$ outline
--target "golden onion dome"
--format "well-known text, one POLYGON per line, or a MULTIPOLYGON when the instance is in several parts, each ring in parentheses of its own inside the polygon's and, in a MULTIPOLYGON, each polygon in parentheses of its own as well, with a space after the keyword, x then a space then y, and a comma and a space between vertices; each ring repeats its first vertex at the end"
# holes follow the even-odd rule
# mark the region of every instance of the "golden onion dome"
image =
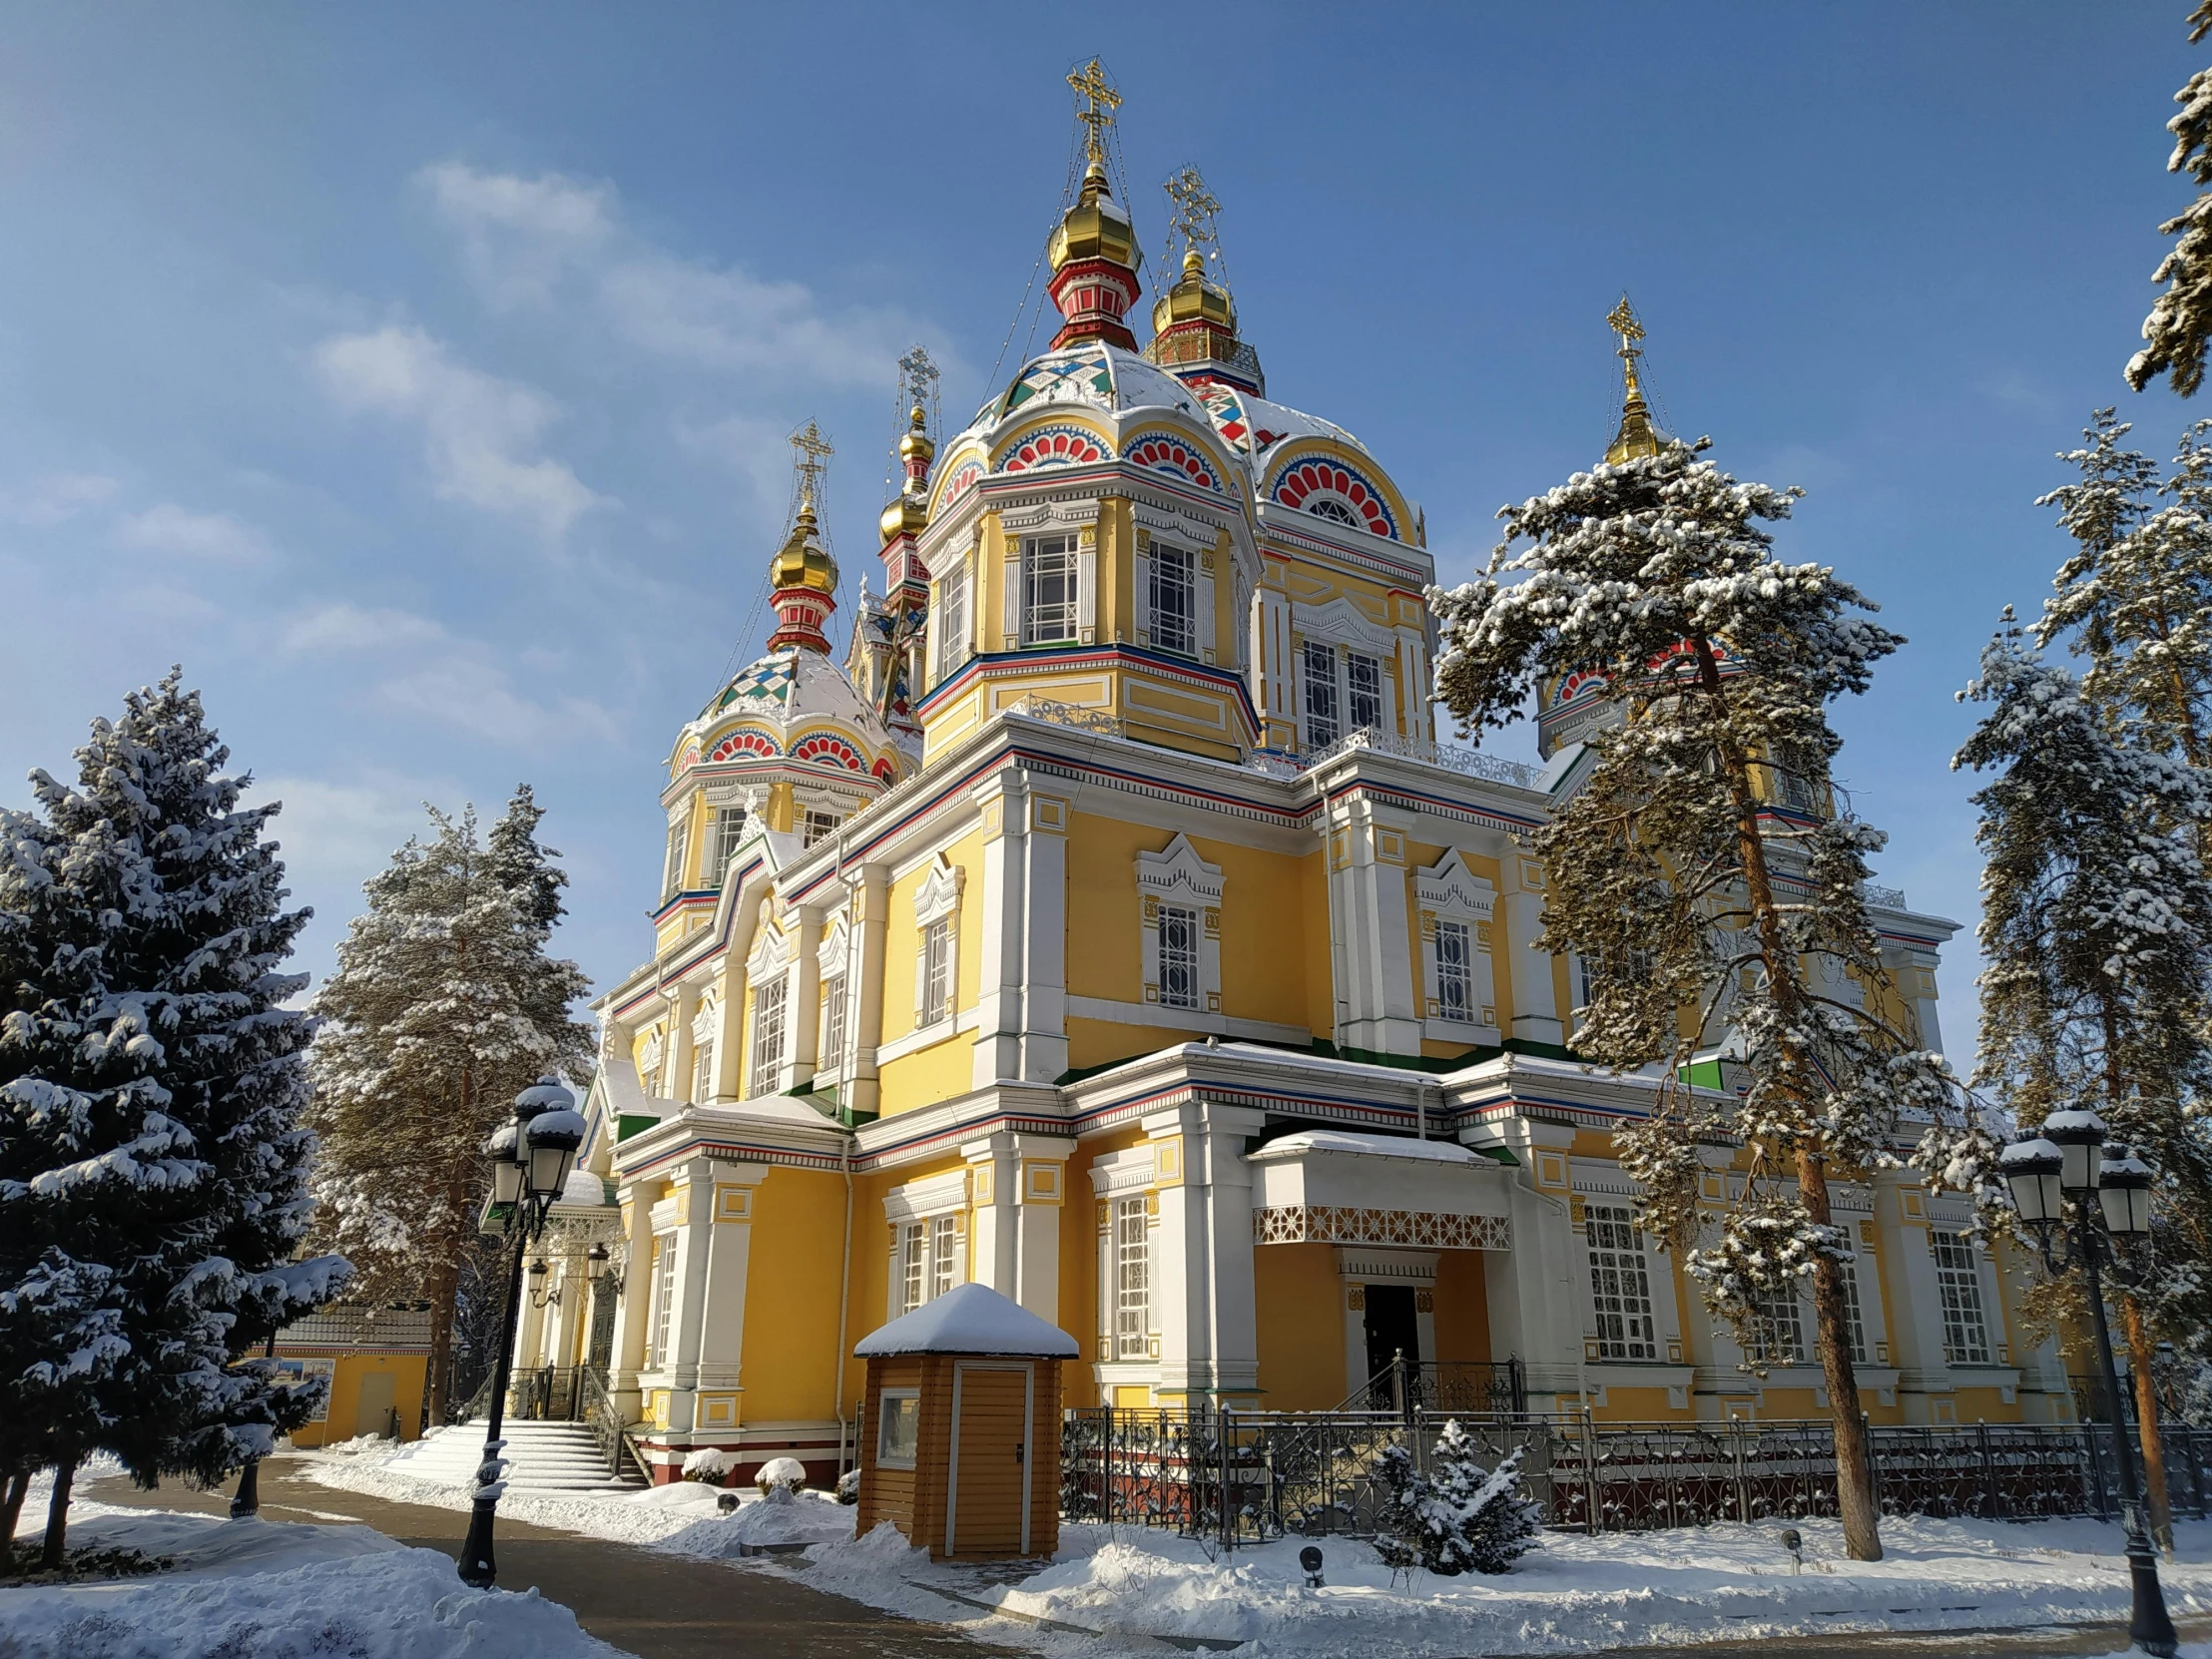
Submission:
POLYGON ((879 520, 882 542, 887 545, 902 535, 919 536, 928 523, 928 508, 925 499, 908 493, 898 498, 885 508, 879 520))
POLYGON ((837 584, 837 566, 819 540, 819 529, 812 500, 804 500, 789 538, 772 560, 771 585, 774 590, 806 589, 823 594, 833 594, 837 584))
POLYGON ((910 409, 910 429, 901 436, 897 448, 899 458, 903 463, 917 458, 925 465, 933 458, 936 447, 925 431, 925 410, 917 403, 910 409))
POLYGON ((1153 316, 1154 332, 1160 332, 1177 323, 1202 320, 1231 333, 1235 332, 1236 320, 1234 304, 1227 291, 1205 279, 1203 255, 1194 246, 1184 256, 1182 278, 1155 302, 1153 316))
POLYGON ((1142 258, 1129 217, 1112 199, 1103 162, 1094 160, 1086 170, 1077 202, 1054 231, 1048 243, 1048 260, 1055 275, 1072 261, 1098 259, 1132 270, 1141 268, 1142 258))

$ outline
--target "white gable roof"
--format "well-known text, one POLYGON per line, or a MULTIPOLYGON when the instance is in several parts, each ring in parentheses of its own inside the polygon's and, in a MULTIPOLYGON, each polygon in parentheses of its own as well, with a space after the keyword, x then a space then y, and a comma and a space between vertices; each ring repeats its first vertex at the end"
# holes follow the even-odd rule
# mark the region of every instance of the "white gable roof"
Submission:
POLYGON ((986 1285, 971 1283, 960 1285, 861 1339, 853 1353, 860 1358, 932 1353, 1076 1359, 1081 1352, 1076 1340, 986 1285))

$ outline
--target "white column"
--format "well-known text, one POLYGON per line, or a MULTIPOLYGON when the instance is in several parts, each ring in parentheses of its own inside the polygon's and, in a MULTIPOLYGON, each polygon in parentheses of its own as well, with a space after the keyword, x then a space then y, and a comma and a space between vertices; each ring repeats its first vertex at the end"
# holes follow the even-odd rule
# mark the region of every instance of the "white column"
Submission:
POLYGON ((672 1429, 690 1429, 702 1354, 711 1260, 711 1233, 713 1222, 713 1159, 697 1156, 678 1167, 673 1176, 679 1219, 673 1234, 677 1256, 674 1277, 674 1315, 670 1357, 663 1367, 672 1383, 667 1424, 672 1429))
POLYGON ((630 1396, 622 1402, 627 1416, 636 1420, 637 1374, 644 1364, 648 1330, 653 1232, 649 1214, 653 1201, 645 1183, 632 1182, 619 1187, 618 1196, 627 1242, 622 1255, 621 1293, 615 1311, 609 1383, 610 1391, 630 1396))
POLYGON ((1070 802, 1030 791, 1025 802, 1030 831, 1023 840, 1026 863, 1023 941, 1023 1028, 1018 1075, 1029 1082, 1051 1083, 1069 1069, 1065 1014, 1066 988, 1066 837, 1070 802))
POLYGON ((883 1022, 883 985, 888 897, 888 866, 879 862, 861 865, 853 886, 850 924, 859 930, 852 972, 858 982, 847 987, 849 1018, 854 1021, 852 1075, 841 1092, 855 1112, 871 1114, 879 1110, 880 1093, 876 1057, 883 1022))
POLYGON ((1526 1040, 1563 1045, 1566 1034, 1554 987, 1552 957, 1533 943, 1542 930, 1544 903, 1541 865, 1510 851, 1500 861, 1505 880, 1497 909, 1503 928, 1511 982, 1512 1008, 1509 1035, 1526 1040))
POLYGON ((1943 1352, 1941 1299, 1931 1248, 1925 1194, 1913 1178, 1893 1172, 1877 1176, 1874 1182, 1874 1211, 1879 1241, 1877 1260, 1887 1289, 1893 1362, 1899 1371, 1900 1399, 1909 1421, 1931 1421, 1929 1395, 1949 1395, 1954 1385, 1943 1352))
POLYGON ((1263 1113, 1211 1103, 1190 1103, 1147 1116, 1142 1122, 1154 1145, 1159 1224, 1153 1235, 1155 1310, 1161 1341, 1159 1392, 1184 1395, 1193 1403, 1258 1389, 1251 1171, 1242 1158, 1245 1141, 1264 1126, 1263 1113))
POLYGON ((706 1186, 693 1192, 693 1223, 702 1204, 708 1211, 708 1263, 700 1309, 699 1345, 695 1385, 700 1390, 728 1390, 740 1387, 749 1264, 752 1208, 770 1166, 763 1164, 735 1164, 712 1162, 706 1186))
POLYGON ((978 1088, 1021 1075, 1021 1036, 1024 1026, 1023 974, 1027 902, 1027 787, 1021 771, 1009 767, 982 781, 973 792, 985 826, 982 902, 973 923, 980 933, 978 1024, 973 1047, 972 1081, 978 1088))
POLYGON ((1329 830, 1330 885, 1340 1044, 1379 1053, 1419 1054, 1421 1029, 1413 979, 1403 833, 1377 823, 1372 803, 1356 795, 1335 815, 1329 830))
POLYGON ((963 1145, 961 1151, 971 1170, 972 1218, 971 1252, 975 1277, 1048 1322, 1058 1324, 1061 1213, 1066 1200, 1066 1162, 1076 1147, 1071 1139, 1000 1132, 963 1145))
POLYGON ((823 911, 819 906, 802 906, 797 915, 797 967, 790 980, 793 1003, 786 1012, 792 1029, 783 1087, 792 1088, 810 1079, 821 1066, 819 1053, 821 976, 818 953, 823 931, 823 911))

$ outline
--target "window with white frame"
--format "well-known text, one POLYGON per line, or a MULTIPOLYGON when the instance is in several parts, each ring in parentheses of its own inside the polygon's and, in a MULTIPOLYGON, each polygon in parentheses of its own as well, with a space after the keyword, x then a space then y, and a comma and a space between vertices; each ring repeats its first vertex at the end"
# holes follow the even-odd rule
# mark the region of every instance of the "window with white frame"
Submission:
POLYGON ((1474 988, 1472 927, 1466 922, 1440 919, 1435 924, 1436 998, 1439 1019, 1473 1024, 1477 1017, 1474 988))
POLYGON ((1068 642, 1077 639, 1080 569, 1077 538, 1072 534, 1057 534, 1027 539, 1023 552, 1023 599, 1021 644, 1028 645, 1068 642))
POLYGON ((688 822, 679 822, 669 829, 664 874, 663 897, 673 896, 680 888, 683 879, 688 849, 688 822))
POLYGON ((940 680, 961 666, 969 658, 972 629, 970 599, 971 589, 969 567, 964 556, 946 574, 938 586, 938 620, 939 659, 935 679, 940 680))
POLYGON ((1162 905, 1159 910, 1159 1003, 1165 1007, 1195 1009, 1200 1006, 1199 971, 1200 914, 1196 909, 1174 905, 1162 905))
POLYGON ((675 1296, 676 1251, 677 1240, 674 1231, 655 1235, 653 1247, 653 1273, 650 1323, 651 1341, 646 1370, 664 1370, 671 1358, 670 1346, 675 1296))
POLYGON ((1191 550, 1153 544, 1150 562, 1150 634, 1152 644, 1165 651, 1194 656, 1198 653, 1197 624, 1197 559, 1191 550))
POLYGON ((908 1313, 965 1281, 964 1216, 954 1213, 901 1222, 896 1229, 895 1285, 898 1297, 897 1312, 908 1313))
POLYGON ((1113 1213, 1114 1325, 1113 1353, 1117 1360, 1142 1360, 1149 1357, 1150 1302, 1149 1235, 1146 1199, 1142 1194, 1115 1199, 1113 1213))
POLYGON ((1308 749, 1320 749, 1337 742, 1343 732, 1337 682, 1337 652, 1334 646, 1322 641, 1307 641, 1303 647, 1302 665, 1305 741, 1308 749))
POLYGON ((959 1248, 959 1219, 951 1214, 933 1218, 931 1225, 931 1279, 930 1296, 934 1298, 950 1290, 958 1281, 961 1266, 959 1248))
POLYGON ((1642 1236, 1628 1207, 1590 1204, 1585 1207, 1586 1242, 1596 1318, 1600 1359, 1647 1362, 1658 1357, 1655 1317, 1642 1236))
POLYGON ((1802 1364, 1806 1357, 1804 1324, 1797 1287, 1793 1286, 1783 1291, 1754 1299, 1748 1331, 1749 1347, 1747 1358, 1756 1364, 1790 1366, 1802 1364))
POLYGON ((802 822, 803 848, 810 848, 828 836, 833 834, 841 820, 835 812, 825 809, 810 808, 805 811, 802 822))
POLYGON ((788 979, 781 975, 754 991, 753 1063, 749 1093, 753 1098, 775 1093, 785 1061, 786 1040, 788 979))
POLYGON ((1945 1363, 1975 1365, 1989 1363, 1989 1348, 1977 1259, 1971 1243, 1961 1232, 1932 1231, 1930 1237, 1936 1265, 1943 1325, 1943 1344, 1945 1363))
POLYGON ((878 1466, 905 1469, 914 1467, 918 1449, 919 1389, 912 1387, 883 1388, 878 1395, 878 1466))
POLYGON ((927 923, 923 930, 920 957, 921 988, 919 1023, 923 1026, 933 1025, 952 1016, 953 1008, 955 962, 953 952, 952 919, 945 915, 927 923))
POLYGON ((710 1101, 714 1092, 715 1071, 714 1067, 716 1047, 714 1035, 710 1034, 695 1038, 692 1100, 695 1104, 710 1101))
POLYGON ((825 978, 823 986, 822 1038, 820 1064, 825 1071, 842 1068, 846 1028, 844 978, 842 973, 825 978))
POLYGON ((1346 672, 1348 727, 1353 730, 1368 729, 1380 734, 1385 731, 1382 664, 1379 658, 1357 652, 1348 652, 1345 659, 1346 672))
POLYGON ((719 808, 713 813, 708 830, 703 886, 719 889, 725 879, 747 824, 747 813, 744 807, 719 808))
POLYGON ((900 1313, 910 1312, 922 1305, 927 1296, 929 1230, 926 1222, 908 1222, 900 1228, 898 1246, 899 1283, 901 1287, 900 1313))
POLYGON ((1870 1353, 1866 1338, 1856 1263, 1846 1262, 1839 1264, 1844 1295, 1847 1331, 1850 1351, 1856 1364, 1870 1364, 1870 1353))

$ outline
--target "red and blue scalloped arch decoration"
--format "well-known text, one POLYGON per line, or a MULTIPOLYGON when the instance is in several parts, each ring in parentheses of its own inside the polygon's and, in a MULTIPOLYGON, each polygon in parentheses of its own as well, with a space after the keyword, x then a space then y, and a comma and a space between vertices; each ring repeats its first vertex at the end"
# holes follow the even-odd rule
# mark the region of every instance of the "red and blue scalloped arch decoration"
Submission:
POLYGON ((740 729, 727 734, 719 740, 708 758, 709 765, 746 755, 772 759, 781 754, 774 741, 765 735, 748 729, 740 729))
POLYGON ((878 758, 871 770, 872 775, 887 785, 894 785, 897 781, 897 767, 888 755, 878 758))
POLYGON ((849 742, 831 733, 818 732, 802 738, 791 750, 791 760, 828 765, 851 772, 865 774, 868 770, 866 760, 849 742))
POLYGON ((1316 512, 1318 502, 1334 501, 1349 509, 1357 521, 1370 532, 1395 540, 1401 539, 1392 513, 1382 490, 1357 468, 1332 457, 1315 457, 1292 463, 1276 476, 1271 494, 1275 500, 1298 511, 1316 512))
POLYGON ((1217 492, 1222 488, 1213 462, 1199 449, 1177 437, 1160 433, 1147 433, 1133 440, 1123 451, 1123 458, 1147 469, 1157 470, 1217 492))
POLYGON ((1040 427, 1024 435, 1001 460, 998 471, 1011 473, 1051 466, 1084 464, 1108 459, 1108 451, 1097 435, 1085 427, 1060 424, 1040 427))
POLYGON ((964 461, 949 474, 941 484, 936 499, 935 511, 942 511, 950 506, 978 482, 984 472, 980 461, 971 458, 964 461))

